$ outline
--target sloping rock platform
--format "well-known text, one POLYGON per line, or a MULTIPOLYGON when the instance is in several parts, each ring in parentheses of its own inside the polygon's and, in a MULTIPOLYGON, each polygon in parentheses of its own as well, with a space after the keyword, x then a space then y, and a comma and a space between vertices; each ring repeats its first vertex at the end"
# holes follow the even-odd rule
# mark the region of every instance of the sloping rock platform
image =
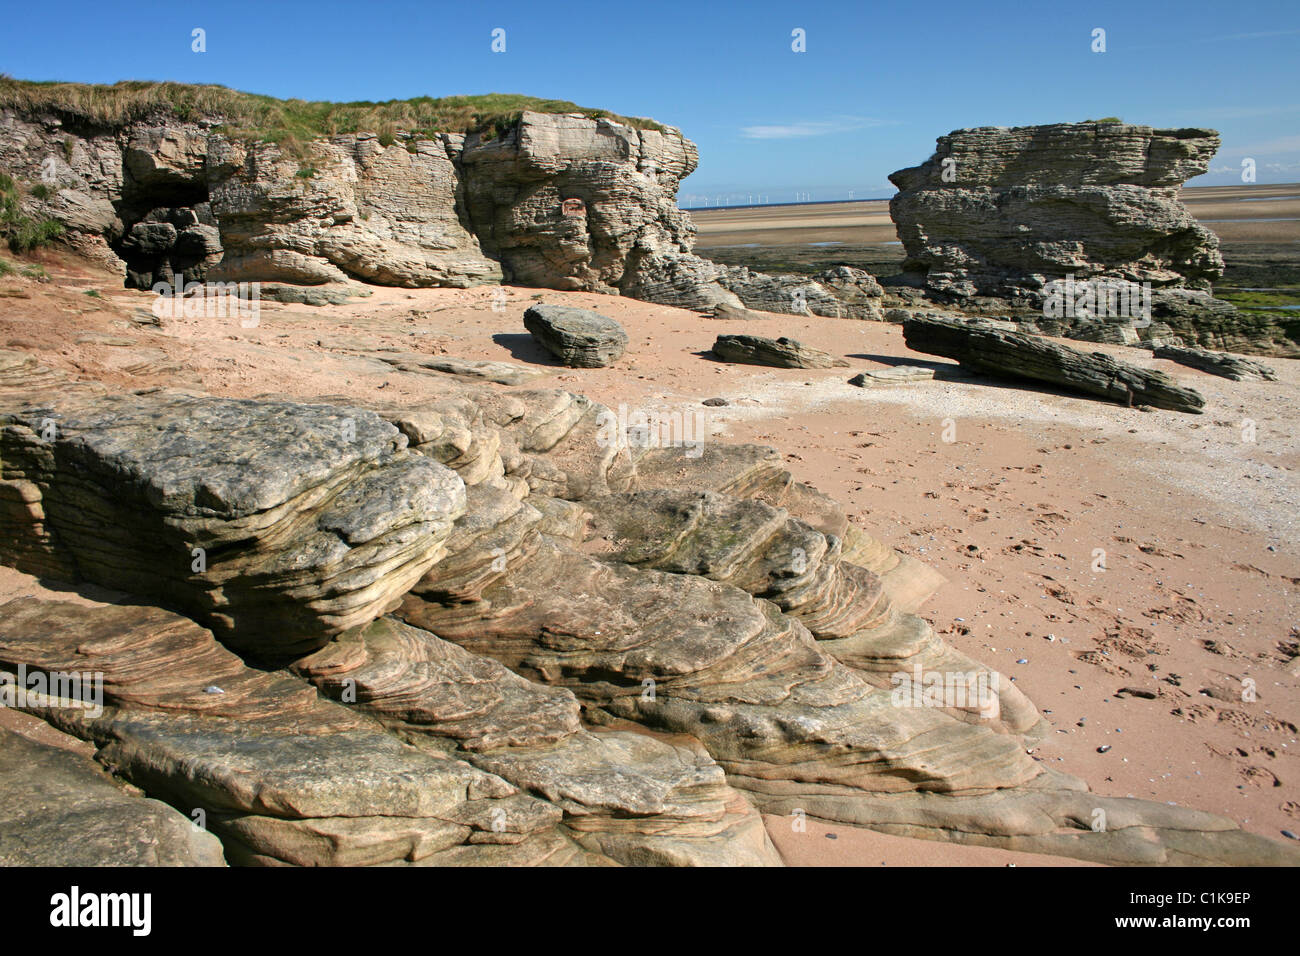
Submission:
POLYGON ((777 864, 758 812, 793 813, 900 834, 1130 864, 1295 864, 1296 850, 1244 832, 1227 819, 1179 807, 1093 795, 1081 781, 1051 771, 1026 752, 1044 726, 1034 706, 1001 675, 950 649, 914 610, 939 580, 852 526, 836 502, 793 480, 770 448, 709 442, 699 455, 608 440, 600 405, 564 392, 464 385, 449 376, 445 400, 403 409, 209 398, 164 392, 111 397, 72 390, 9 399, 2 424, 6 542, 0 559, 51 576, 131 588, 113 605, 21 598, 0 609, 0 669, 104 674, 103 713, 48 699, 27 700, 23 709, 98 747, 97 760, 188 817, 200 808, 232 864, 777 864), (191 541, 208 542, 208 577, 188 564, 191 541))

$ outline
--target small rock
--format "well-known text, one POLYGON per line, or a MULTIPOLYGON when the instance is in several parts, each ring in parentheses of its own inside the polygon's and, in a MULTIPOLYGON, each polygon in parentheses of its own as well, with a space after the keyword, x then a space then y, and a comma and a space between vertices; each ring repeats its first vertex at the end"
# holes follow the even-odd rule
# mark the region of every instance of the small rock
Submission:
POLYGON ((539 304, 529 308, 524 314, 524 324, 535 340, 567 366, 589 368, 608 366, 622 356, 628 344, 627 334, 618 323, 593 311, 564 306, 539 304))
POLYGON ((789 368, 825 368, 847 366, 848 362, 820 350, 806 346, 796 340, 785 337, 774 339, 751 335, 719 335, 712 350, 719 358, 729 362, 789 368))

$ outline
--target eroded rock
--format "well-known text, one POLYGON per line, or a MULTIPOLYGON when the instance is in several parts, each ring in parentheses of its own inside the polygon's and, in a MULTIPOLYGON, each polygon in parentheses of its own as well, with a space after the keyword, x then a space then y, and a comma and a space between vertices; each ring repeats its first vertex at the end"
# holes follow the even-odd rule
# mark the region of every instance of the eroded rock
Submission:
POLYGON ((537 342, 550 352, 565 366, 587 368, 608 366, 621 357, 627 346, 628 338, 622 327, 612 320, 593 311, 564 306, 543 304, 530 307, 524 314, 524 324, 537 342))
POLYGON ((785 337, 774 339, 752 335, 727 334, 719 335, 712 349, 717 356, 725 361, 785 368, 817 368, 846 367, 848 362, 817 349, 807 346, 796 340, 785 337))
POLYGON ((1103 353, 1088 354, 1038 337, 981 326, 943 320, 911 318, 904 322, 904 336, 909 349, 959 360, 964 367, 983 372, 1042 381, 1098 396, 1127 405, 1144 405, 1191 413, 1200 413, 1204 405, 1204 398, 1193 390, 1181 386, 1162 372, 1143 369, 1118 361, 1103 353))

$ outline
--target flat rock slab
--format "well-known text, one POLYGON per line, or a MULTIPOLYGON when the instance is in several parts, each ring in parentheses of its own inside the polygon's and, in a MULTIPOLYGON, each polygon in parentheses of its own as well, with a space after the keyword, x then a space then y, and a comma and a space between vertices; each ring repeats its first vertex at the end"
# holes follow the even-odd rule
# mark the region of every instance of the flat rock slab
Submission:
POLYGON ((886 369, 865 371, 850 379, 849 384, 867 388, 897 385, 934 379, 934 370, 915 366, 897 366, 886 369))
POLYGON ((571 367, 605 367, 617 360, 626 350, 628 338, 622 327, 611 319, 592 311, 563 306, 542 304, 530 307, 524 314, 524 324, 535 340, 564 364, 571 367))
POLYGON ((165 803, 138 794, 117 783, 89 757, 30 739, 7 729, 0 729, 0 866, 222 866, 225 861, 217 838, 165 803))
POLYGON ((518 385, 553 374, 552 370, 525 366, 511 363, 482 360, 471 360, 442 356, 431 356, 419 353, 403 353, 395 356, 379 355, 381 360, 403 371, 418 373, 432 371, 477 381, 486 381, 506 385, 518 385))
POLYGON ((903 323, 905 342, 912 350, 956 359, 966 368, 990 374, 1032 379, 1099 396, 1126 405, 1145 405, 1188 413, 1201 413, 1205 399, 1193 390, 1179 386, 1172 378, 1161 372, 1142 369, 1116 360, 1102 353, 1088 354, 1035 336, 941 320, 912 318, 903 323))
POLYGON ((369 297, 373 292, 363 286, 349 287, 318 287, 263 283, 259 290, 261 299, 287 304, 300 304, 312 306, 340 305, 355 297, 369 297))
POLYGON ((817 368, 846 367, 848 363, 825 352, 804 345, 796 340, 784 337, 776 339, 743 334, 739 335, 719 335, 713 347, 713 352, 724 361, 787 368, 817 368))
POLYGON ((1164 359, 1234 380, 1276 381, 1276 374, 1273 368, 1255 361, 1228 353, 1176 346, 1171 344, 1161 344, 1153 350, 1154 357, 1164 359))
POLYGON ((767 317, 761 313, 745 308, 732 305, 728 303, 719 303, 712 309, 712 318, 722 320, 744 320, 748 321, 761 320, 767 317))

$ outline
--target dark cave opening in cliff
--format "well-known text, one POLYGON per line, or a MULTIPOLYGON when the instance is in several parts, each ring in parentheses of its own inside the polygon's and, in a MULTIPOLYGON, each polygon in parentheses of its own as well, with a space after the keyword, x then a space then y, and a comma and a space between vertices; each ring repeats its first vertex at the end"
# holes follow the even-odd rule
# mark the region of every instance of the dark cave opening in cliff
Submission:
POLYGON ((220 258, 221 248, 219 231, 211 210, 207 185, 201 181, 167 178, 141 183, 127 177, 118 210, 123 223, 123 233, 112 245, 113 250, 126 264, 125 287, 150 290, 158 282, 183 287, 185 283, 205 280, 208 268, 220 258))

